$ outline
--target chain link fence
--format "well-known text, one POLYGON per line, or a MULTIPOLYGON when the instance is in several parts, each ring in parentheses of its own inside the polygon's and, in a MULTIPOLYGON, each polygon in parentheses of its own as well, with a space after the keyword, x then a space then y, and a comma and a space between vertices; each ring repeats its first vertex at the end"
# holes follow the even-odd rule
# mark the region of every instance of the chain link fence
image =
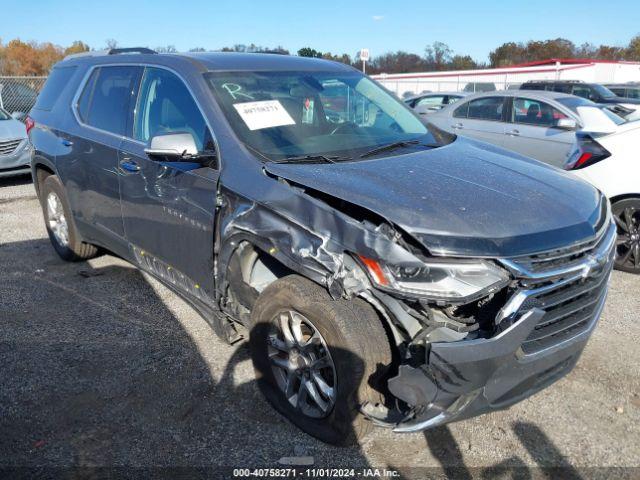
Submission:
POLYGON ((47 77, 25 76, 0 76, 0 106, 10 114, 19 113, 24 116, 28 113, 35 103, 38 95, 44 85, 47 77))

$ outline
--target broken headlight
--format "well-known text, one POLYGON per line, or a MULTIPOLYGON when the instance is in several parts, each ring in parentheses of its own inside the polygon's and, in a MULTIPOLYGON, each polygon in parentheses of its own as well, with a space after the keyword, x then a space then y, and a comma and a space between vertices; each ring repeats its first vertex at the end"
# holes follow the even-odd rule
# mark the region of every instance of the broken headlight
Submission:
POLYGON ((509 276, 507 272, 491 262, 482 260, 470 261, 430 260, 416 266, 391 266, 363 256, 359 256, 373 281, 381 288, 435 300, 451 301, 457 303, 465 303, 483 297, 504 287, 509 281, 509 276))

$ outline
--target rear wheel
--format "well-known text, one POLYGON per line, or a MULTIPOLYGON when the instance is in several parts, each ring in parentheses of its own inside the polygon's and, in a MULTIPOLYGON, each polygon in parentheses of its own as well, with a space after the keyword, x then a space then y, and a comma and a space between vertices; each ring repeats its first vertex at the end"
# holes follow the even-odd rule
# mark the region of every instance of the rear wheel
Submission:
POLYGON ((84 260, 95 256, 99 250, 94 246, 82 241, 76 228, 65 194, 64 189, 57 176, 51 175, 44 180, 40 190, 43 211, 47 232, 53 247, 61 258, 67 261, 75 261, 84 260))
POLYGON ((253 308, 250 336, 250 349, 260 389, 273 406, 293 423, 307 433, 329 443, 343 445, 355 443, 372 428, 372 424, 358 412, 363 402, 382 403, 382 376, 391 361, 390 345, 382 323, 370 305, 360 299, 346 300, 333 300, 323 287, 297 275, 290 275, 274 282, 262 292, 253 308))
POLYGON ((618 236, 616 244, 616 249, 615 268, 619 270, 637 274, 640 274, 640 199, 633 198, 616 201, 612 206, 612 211, 616 223, 618 236))

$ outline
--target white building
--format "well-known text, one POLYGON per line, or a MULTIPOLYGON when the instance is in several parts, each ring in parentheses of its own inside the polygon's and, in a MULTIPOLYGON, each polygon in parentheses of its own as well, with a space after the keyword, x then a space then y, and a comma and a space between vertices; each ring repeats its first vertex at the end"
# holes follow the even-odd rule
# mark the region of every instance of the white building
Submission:
POLYGON ((516 88, 519 84, 531 80, 577 80, 596 83, 624 83, 634 81, 640 82, 640 62, 613 61, 585 59, 554 59, 516 65, 505 68, 396 74, 381 74, 372 76, 387 88, 401 97, 426 91, 468 91, 516 88))

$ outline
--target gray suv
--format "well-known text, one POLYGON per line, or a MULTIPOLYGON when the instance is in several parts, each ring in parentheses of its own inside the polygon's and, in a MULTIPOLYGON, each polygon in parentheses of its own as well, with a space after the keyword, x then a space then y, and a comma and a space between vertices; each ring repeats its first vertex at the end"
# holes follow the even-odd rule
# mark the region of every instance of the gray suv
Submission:
POLYGON ((55 66, 27 122, 34 149, 32 171, 52 246, 63 259, 77 262, 110 250, 160 280, 190 303, 228 343, 247 338, 260 388, 276 409, 303 430, 329 443, 353 443, 375 424, 410 433, 509 406, 551 384, 573 368, 596 325, 607 292, 615 235, 607 200, 592 187, 554 169, 481 142, 456 137, 423 125, 414 113, 375 82, 348 66, 323 60, 268 54, 156 54, 143 48, 71 56, 55 66))

